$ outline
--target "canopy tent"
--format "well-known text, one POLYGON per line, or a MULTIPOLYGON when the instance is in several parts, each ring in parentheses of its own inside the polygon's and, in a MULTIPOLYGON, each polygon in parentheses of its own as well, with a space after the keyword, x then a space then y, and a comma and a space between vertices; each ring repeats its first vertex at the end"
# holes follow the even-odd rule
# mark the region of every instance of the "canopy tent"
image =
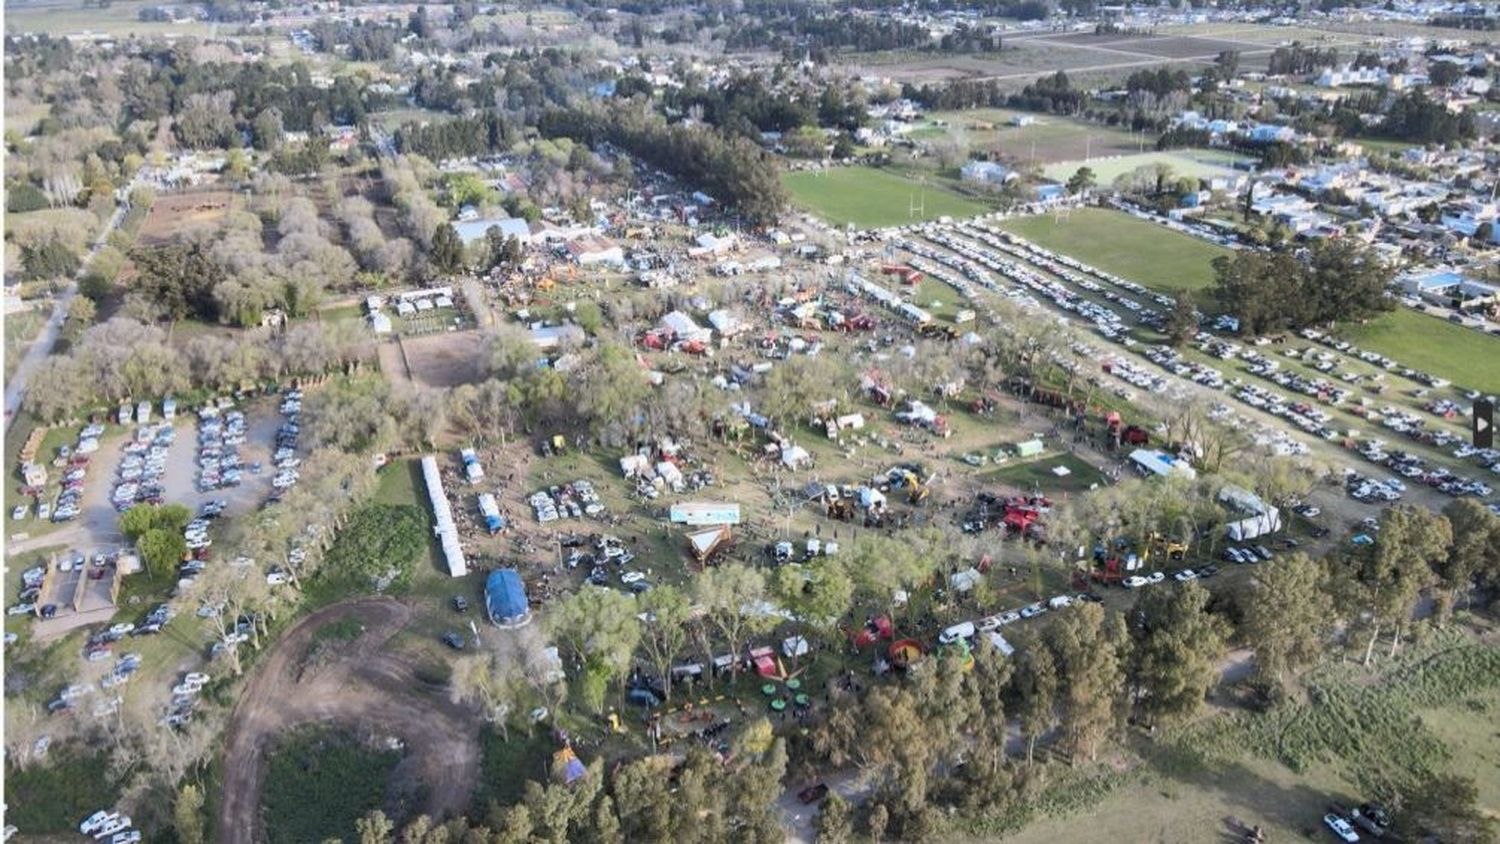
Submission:
POLYGON ((507 568, 491 571, 486 580, 485 596, 487 613, 492 623, 504 627, 515 627, 524 625, 531 620, 525 589, 518 572, 514 569, 507 568))

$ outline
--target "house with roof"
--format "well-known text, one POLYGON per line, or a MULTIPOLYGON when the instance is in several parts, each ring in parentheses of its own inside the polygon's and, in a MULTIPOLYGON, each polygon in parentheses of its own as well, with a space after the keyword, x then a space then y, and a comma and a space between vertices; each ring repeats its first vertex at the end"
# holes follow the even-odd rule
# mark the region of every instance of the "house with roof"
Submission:
POLYGON ((1406 275, 1399 282, 1401 288, 1430 302, 1447 307, 1453 306, 1467 308, 1496 304, 1500 304, 1500 285, 1472 278, 1452 268, 1440 268, 1406 275))
POLYGON ((580 266, 595 266, 606 265, 623 267, 625 263, 625 256, 622 248, 605 237, 594 234, 586 234, 568 241, 565 246, 568 256, 580 266))
POLYGON ((532 235, 529 223, 522 218, 504 217, 495 217, 481 218, 477 217, 470 219, 454 222, 453 227, 465 246, 486 238, 490 229, 498 229, 504 239, 514 238, 523 246, 531 243, 532 235))
POLYGON ((1000 163, 974 160, 967 163, 960 170, 961 178, 967 182, 1000 186, 1019 177, 1015 172, 1000 163))
POLYGON ((1292 142, 1296 140, 1296 131, 1290 127, 1271 124, 1259 124, 1250 128, 1246 134, 1250 142, 1259 143, 1292 142))

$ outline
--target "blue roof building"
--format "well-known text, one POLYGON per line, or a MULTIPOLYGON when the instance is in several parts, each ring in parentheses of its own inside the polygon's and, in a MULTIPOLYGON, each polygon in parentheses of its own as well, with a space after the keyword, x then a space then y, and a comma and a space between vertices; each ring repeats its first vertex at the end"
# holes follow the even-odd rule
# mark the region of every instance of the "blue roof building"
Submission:
POLYGON ((531 619, 528 602, 523 582, 515 569, 508 568, 492 571, 487 577, 485 591, 486 611, 492 623, 502 627, 518 627, 527 624, 531 619))

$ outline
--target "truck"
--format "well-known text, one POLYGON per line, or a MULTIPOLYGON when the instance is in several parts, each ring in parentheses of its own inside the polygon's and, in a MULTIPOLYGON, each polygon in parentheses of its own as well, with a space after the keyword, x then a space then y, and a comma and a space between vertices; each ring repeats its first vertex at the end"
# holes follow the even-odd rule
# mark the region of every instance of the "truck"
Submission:
POLYGON ((492 535, 497 533, 504 529, 506 523, 500 513, 495 496, 489 493, 483 493, 478 498, 478 506, 485 523, 486 530, 492 535))
POLYGON ((476 451, 472 448, 465 448, 460 450, 460 457, 463 464, 465 475, 470 484, 476 484, 484 479, 484 470, 480 464, 476 451))

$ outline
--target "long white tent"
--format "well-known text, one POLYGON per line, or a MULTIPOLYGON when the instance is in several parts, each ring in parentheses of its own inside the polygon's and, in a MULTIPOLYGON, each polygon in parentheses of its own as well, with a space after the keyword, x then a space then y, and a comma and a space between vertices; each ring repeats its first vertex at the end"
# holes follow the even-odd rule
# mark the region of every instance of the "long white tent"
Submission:
POLYGON ((467 563, 459 542, 458 534, 447 497, 443 488, 441 476, 435 456, 430 455, 422 457, 422 470, 434 516, 434 533, 439 538, 450 575, 454 577, 460 577, 467 574, 467 563))

